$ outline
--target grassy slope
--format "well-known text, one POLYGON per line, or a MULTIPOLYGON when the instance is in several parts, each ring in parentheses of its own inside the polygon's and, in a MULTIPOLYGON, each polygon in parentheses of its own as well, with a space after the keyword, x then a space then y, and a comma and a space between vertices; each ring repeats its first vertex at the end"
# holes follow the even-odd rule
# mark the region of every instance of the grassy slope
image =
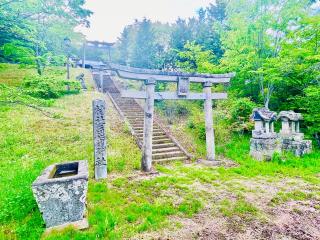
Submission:
MULTIPOLYGON (((68 229, 61 233, 55 233, 42 238, 53 239, 118 239, 136 236, 147 232, 158 231, 162 228, 173 229, 181 228, 180 219, 190 218, 204 209, 209 215, 227 218, 241 217, 247 221, 260 219, 267 214, 257 201, 249 201, 248 196, 253 193, 256 199, 266 198, 278 204, 293 199, 319 199, 319 179, 316 175, 320 170, 319 153, 314 153, 300 160, 289 156, 290 160, 286 162, 258 163, 248 157, 248 139, 240 138, 217 148, 220 153, 242 164, 238 167, 228 169, 203 167, 193 164, 189 165, 175 164, 166 167, 158 166, 159 176, 150 177, 140 176, 138 171, 141 154, 126 128, 108 100, 108 123, 108 157, 110 177, 104 182, 96 182, 91 178, 89 182, 88 209, 89 229, 81 232, 68 229), (263 185, 272 185, 277 189, 273 194, 248 187, 246 181, 251 184, 259 182, 263 185), (179 221, 173 220, 173 216, 178 217, 179 221), (283 184, 287 181, 291 184, 283 184)), ((61 118, 51 119, 34 110, 19 106, 10 109, 0 106, 0 215, 0 239, 39 239, 44 229, 44 226, 29 186, 45 167, 53 163, 81 159, 88 159, 90 166, 90 175, 93 176, 93 157, 91 115, 91 100, 104 97, 98 93, 90 91, 78 95, 68 96, 58 100, 47 110, 58 114, 61 118)), ((2 71, 0 75, 0 83, 3 81, 1 77, 7 74, 2 71)), ((15 81, 14 85, 19 85, 19 81, 15 81)), ((11 82, 6 78, 5 83, 11 82)))

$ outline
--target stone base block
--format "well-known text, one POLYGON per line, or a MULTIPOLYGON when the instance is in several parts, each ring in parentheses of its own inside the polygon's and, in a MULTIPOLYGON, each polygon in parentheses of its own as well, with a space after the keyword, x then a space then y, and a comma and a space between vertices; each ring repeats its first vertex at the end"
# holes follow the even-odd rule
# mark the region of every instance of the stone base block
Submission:
POLYGON ((75 222, 66 223, 61 225, 60 225, 52 227, 46 229, 44 233, 45 235, 49 234, 53 231, 60 231, 64 229, 70 227, 79 230, 81 230, 89 228, 89 224, 86 218, 75 222))
POLYGON ((251 138, 250 143, 250 155, 254 158, 260 161, 267 160, 271 160, 272 157, 274 153, 278 152, 279 153, 281 152, 281 148, 280 143, 278 139, 261 139, 251 138))
POLYGON ((293 133, 295 134, 289 133, 282 133, 280 132, 279 136, 282 140, 283 139, 295 141, 303 141, 304 138, 304 134, 302 133, 293 133))
POLYGON ((282 150, 286 151, 290 151, 294 153, 297 156, 302 156, 311 152, 312 148, 312 142, 309 140, 301 140, 297 141, 293 139, 283 139, 282 142, 282 150))

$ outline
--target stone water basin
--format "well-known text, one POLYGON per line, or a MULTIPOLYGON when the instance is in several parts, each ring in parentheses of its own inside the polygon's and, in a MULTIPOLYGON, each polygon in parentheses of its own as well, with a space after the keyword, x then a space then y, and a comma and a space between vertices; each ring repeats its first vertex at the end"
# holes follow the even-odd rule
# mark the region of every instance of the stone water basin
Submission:
POLYGON ((38 178, 32 183, 32 190, 38 206, 48 230, 53 228, 57 229, 66 227, 72 225, 79 229, 88 228, 88 223, 85 217, 86 213, 86 200, 88 185, 88 165, 87 161, 76 161, 74 162, 70 162, 59 164, 54 164, 46 168, 38 178))

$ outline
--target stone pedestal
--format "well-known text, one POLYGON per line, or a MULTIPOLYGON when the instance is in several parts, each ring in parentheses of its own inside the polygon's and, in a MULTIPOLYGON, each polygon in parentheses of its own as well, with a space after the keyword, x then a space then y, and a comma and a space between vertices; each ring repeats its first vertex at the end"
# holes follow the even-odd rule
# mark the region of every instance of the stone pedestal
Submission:
POLYGON ((89 226, 84 216, 86 211, 86 199, 88 184, 88 168, 87 161, 78 161, 76 162, 72 162, 61 164, 54 164, 45 169, 43 173, 36 179, 32 185, 32 190, 40 211, 45 222, 47 229, 66 227, 70 225, 75 226, 81 229, 89 226))
POLYGON ((304 155, 305 154, 311 153, 312 148, 312 144, 311 140, 304 140, 286 139, 282 139, 282 150, 286 151, 290 151, 294 153, 295 155, 300 157, 304 155))
POLYGON ((262 135, 260 138, 251 138, 250 143, 250 155, 254 158, 260 161, 267 160, 271 160, 272 156, 276 152, 280 153, 281 151, 280 141, 275 137, 267 136, 262 135))

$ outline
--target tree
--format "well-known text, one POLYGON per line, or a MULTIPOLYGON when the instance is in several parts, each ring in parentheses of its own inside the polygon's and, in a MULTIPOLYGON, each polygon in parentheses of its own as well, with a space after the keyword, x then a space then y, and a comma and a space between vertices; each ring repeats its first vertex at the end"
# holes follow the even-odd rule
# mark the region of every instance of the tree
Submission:
POLYGON ((155 66, 154 61, 156 54, 157 49, 156 48, 154 30, 153 32, 151 21, 145 18, 142 21, 137 24, 138 29, 133 49, 132 58, 132 60, 131 64, 136 67, 147 68, 154 68, 155 66))
POLYGON ((1 25, 0 31, 5 37, 0 46, 2 50, 1 54, 3 59, 20 63, 33 63, 36 67, 39 74, 41 74, 47 64, 52 62, 55 56, 63 53, 63 48, 62 44, 63 40, 66 36, 76 39, 80 36, 74 33, 74 27, 81 25, 89 26, 87 18, 91 15, 90 11, 83 8, 85 0, 68 0, 70 1, 59 0, 55 1, 51 0, 47 1, 43 0, 28 0, 24 1, 16 0, 12 0, 0 5, 1 25))
POLYGON ((202 46, 198 45, 194 42, 187 42, 185 46, 184 47, 183 51, 178 52, 178 56, 179 58, 176 64, 185 71, 190 72, 208 73, 212 73, 217 72, 217 66, 211 63, 214 56, 209 50, 205 51, 203 50, 202 46))
POLYGON ((273 95, 284 78, 279 70, 280 56, 283 49, 282 44, 286 41, 288 32, 290 25, 297 22, 297 16, 303 16, 305 13, 305 7, 306 1, 290 0, 292 1, 258 1, 254 2, 244 1, 234 1, 228 4, 227 11, 228 18, 227 21, 229 31, 222 31, 223 39, 223 43, 226 49, 225 56, 223 60, 224 66, 228 66, 229 69, 237 72, 236 82, 233 86, 236 91, 243 89, 240 93, 244 96, 252 96, 258 102, 262 100, 266 108, 268 108, 273 95))
POLYGON ((187 23, 187 21, 180 18, 178 18, 175 24, 174 29, 171 35, 171 48, 178 50, 182 50, 187 42, 192 40, 192 32, 187 23))
POLYGON ((125 65, 128 63, 129 59, 129 50, 130 38, 129 34, 130 34, 129 26, 126 26, 121 34, 121 36, 118 40, 119 61, 120 64, 124 64, 125 65))

